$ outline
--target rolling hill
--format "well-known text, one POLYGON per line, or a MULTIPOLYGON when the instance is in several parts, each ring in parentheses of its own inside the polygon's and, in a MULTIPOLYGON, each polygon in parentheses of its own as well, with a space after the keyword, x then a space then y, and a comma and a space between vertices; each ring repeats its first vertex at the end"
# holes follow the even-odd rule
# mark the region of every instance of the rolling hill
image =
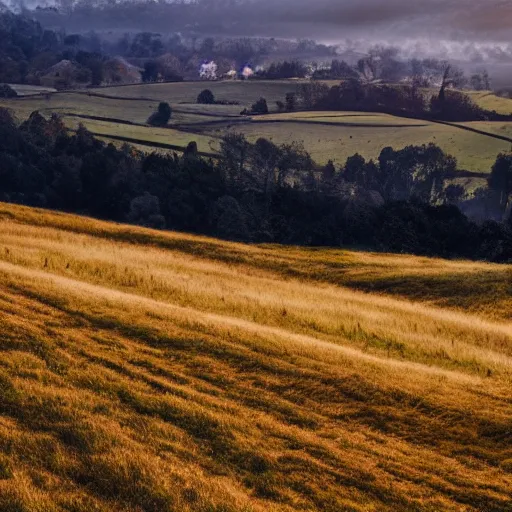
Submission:
POLYGON ((505 115, 512 114, 512 99, 505 97, 499 96, 489 91, 470 91, 466 93, 468 93, 475 103, 484 109, 497 112, 505 115))
POLYGON ((155 98, 161 101, 171 101, 175 103, 195 103, 198 95, 203 89, 210 89, 217 100, 236 101, 245 106, 250 105, 261 97, 265 97, 270 104, 278 100, 283 100, 287 92, 297 92, 300 81, 296 80, 267 80, 239 81, 227 80, 225 81, 205 81, 147 84, 109 88, 105 89, 101 88, 91 90, 97 93, 104 93, 121 98, 137 98, 144 97, 155 98))
MULTIPOLYGON (((359 153, 367 159, 376 159, 383 148, 389 146, 399 150, 408 145, 437 144, 446 152, 457 158, 461 169, 481 174, 489 172, 499 153, 511 150, 512 122, 478 122, 443 124, 376 113, 338 112, 312 112, 274 113, 264 116, 241 116, 240 111, 261 97, 265 97, 271 110, 275 108, 274 101, 283 99, 287 92, 296 91, 300 82, 289 80, 277 81, 238 81, 161 83, 114 87, 17 98, 12 100, 0 99, 0 105, 14 111, 20 120, 26 119, 33 111, 38 110, 44 115, 59 114, 70 128, 75 129, 80 121, 95 135, 120 144, 127 142, 147 151, 159 149, 183 150, 191 140, 195 140, 201 153, 210 154, 217 152, 219 138, 230 131, 244 133, 251 142, 260 137, 268 138, 277 143, 303 142, 306 149, 320 165, 332 160, 341 165, 352 155, 359 153), (155 128, 147 126, 147 119, 161 101, 169 102, 173 108, 173 115, 167 128, 155 128), (199 105, 195 103, 198 93, 206 87, 211 88, 219 100, 239 101, 241 105, 199 105)), ((475 92, 472 96, 481 106, 505 112, 512 100, 475 92)))
MULTIPOLYGON (((267 138, 276 143, 302 142, 315 161, 324 164, 330 159, 339 164, 343 165, 348 157, 358 153, 368 159, 377 159, 383 148, 391 146, 395 149, 401 149, 409 145, 436 144, 449 154, 457 158, 459 168, 472 172, 483 173, 490 172, 498 154, 510 150, 512 142, 494 137, 494 135, 503 135, 508 140, 510 123, 461 123, 459 125, 482 131, 482 133, 464 130, 455 124, 442 124, 375 113, 366 114, 346 112, 300 112, 291 114, 277 114, 254 117, 252 123, 232 124, 231 130, 245 134, 248 139, 253 142, 261 137, 267 138)), ((224 129, 218 126, 213 126, 205 132, 220 135, 224 129)))
POLYGON ((171 232, 162 232, 0 203, 0 510, 7 512, 172 511, 228 512, 355 511, 510 511, 512 487, 512 383, 511 270, 508 266, 359 252, 239 244, 171 232))

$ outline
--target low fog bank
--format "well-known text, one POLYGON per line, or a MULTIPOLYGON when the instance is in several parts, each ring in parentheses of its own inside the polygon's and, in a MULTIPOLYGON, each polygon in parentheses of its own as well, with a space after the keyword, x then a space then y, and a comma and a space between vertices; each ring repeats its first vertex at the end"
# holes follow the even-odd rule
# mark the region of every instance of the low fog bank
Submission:
POLYGON ((400 47, 400 58, 404 59, 428 57, 451 60, 470 73, 485 68, 492 74, 494 88, 512 86, 512 4, 509 0, 315 0, 198 0, 194 2, 120 2, 100 0, 9 0, 11 8, 19 11, 28 9, 45 27, 83 33, 92 30, 104 33, 116 33, 144 31, 166 34, 177 33, 194 38, 258 37, 298 39, 314 39, 322 43, 339 46, 339 55, 362 55, 375 44, 400 47))

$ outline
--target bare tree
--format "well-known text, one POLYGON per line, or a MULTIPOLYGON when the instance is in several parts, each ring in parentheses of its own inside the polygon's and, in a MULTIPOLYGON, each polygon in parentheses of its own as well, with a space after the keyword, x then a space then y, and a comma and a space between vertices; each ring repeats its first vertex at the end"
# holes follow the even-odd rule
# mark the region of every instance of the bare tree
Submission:
POLYGON ((442 61, 442 76, 440 88, 438 98, 441 102, 445 100, 445 92, 447 87, 461 88, 466 85, 467 81, 462 70, 450 64, 446 61, 442 61))

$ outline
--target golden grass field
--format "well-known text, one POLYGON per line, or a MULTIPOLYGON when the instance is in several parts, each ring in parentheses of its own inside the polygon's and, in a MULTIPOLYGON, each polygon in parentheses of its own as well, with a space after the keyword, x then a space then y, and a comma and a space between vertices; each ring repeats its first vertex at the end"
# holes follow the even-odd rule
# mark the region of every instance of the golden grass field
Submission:
POLYGON ((512 511, 512 270, 508 266, 371 253, 238 244, 202 237, 132 227, 0 203, 0 511, 5 512, 137 512, 448 511, 512 511))

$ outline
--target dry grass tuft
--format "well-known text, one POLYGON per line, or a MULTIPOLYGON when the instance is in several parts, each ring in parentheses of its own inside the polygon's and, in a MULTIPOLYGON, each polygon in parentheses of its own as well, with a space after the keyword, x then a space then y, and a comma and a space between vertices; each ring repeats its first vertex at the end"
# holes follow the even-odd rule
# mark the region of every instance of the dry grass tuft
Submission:
POLYGON ((153 231, 16 206, 0 205, 0 510, 5 512, 174 511, 222 512, 305 511, 512 511, 512 337, 510 285, 511 271, 505 266, 380 254, 233 244, 203 237, 153 231))

